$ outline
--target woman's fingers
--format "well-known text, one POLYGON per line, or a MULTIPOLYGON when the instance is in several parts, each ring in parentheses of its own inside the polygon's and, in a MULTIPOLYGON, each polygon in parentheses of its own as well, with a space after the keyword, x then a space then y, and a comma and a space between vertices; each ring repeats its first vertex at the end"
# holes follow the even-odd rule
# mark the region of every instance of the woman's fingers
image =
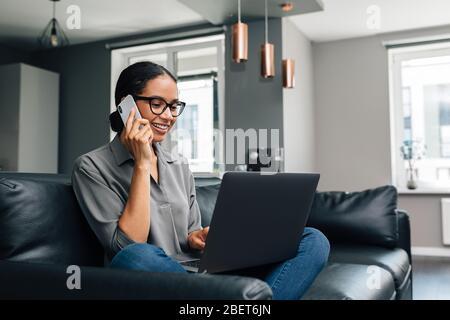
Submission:
POLYGON ((194 244, 196 248, 201 250, 204 249, 205 245, 205 242, 204 242, 198 238, 195 238, 194 240, 194 244))
POLYGON ((153 132, 150 127, 149 129, 144 135, 142 139, 147 142, 151 143, 153 139, 153 132))
POLYGON ((146 119, 138 119, 134 120, 131 130, 129 133, 128 137, 130 140, 134 138, 138 133, 140 130, 140 128, 138 128, 142 125, 143 126, 149 125, 149 121, 146 119))
POLYGON ((141 143, 149 143, 150 136, 151 136, 153 132, 150 126, 145 126, 145 127, 141 129, 137 135, 136 134, 135 140, 141 143))
POLYGON ((197 235, 199 234, 196 234, 191 237, 191 241, 190 245, 195 249, 197 249, 202 250, 205 246, 205 242, 197 235))
POLYGON ((134 137, 134 140, 139 140, 147 133, 148 133, 149 129, 150 131, 151 129, 149 124, 147 124, 143 126, 139 130, 134 137))
POLYGON ((206 240, 209 230, 209 226, 204 228, 201 231, 201 237, 203 241, 207 241, 206 240))

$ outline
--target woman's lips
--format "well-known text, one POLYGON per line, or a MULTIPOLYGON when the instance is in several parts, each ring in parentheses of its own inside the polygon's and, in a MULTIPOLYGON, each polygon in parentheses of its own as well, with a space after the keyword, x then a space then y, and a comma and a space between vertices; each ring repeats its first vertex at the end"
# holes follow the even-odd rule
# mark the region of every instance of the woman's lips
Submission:
POLYGON ((158 132, 163 134, 167 132, 170 126, 165 124, 155 123, 151 123, 152 127, 158 132))

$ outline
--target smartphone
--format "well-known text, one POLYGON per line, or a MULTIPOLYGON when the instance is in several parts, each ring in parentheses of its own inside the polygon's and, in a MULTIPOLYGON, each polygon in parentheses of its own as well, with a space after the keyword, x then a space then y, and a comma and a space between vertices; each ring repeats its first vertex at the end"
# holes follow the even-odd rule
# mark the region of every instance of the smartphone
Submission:
POLYGON ((118 104, 117 109, 121 117, 124 124, 125 126, 127 121, 127 120, 132 109, 135 108, 136 113, 135 114, 134 119, 141 119, 142 117, 132 95, 128 95, 118 104))

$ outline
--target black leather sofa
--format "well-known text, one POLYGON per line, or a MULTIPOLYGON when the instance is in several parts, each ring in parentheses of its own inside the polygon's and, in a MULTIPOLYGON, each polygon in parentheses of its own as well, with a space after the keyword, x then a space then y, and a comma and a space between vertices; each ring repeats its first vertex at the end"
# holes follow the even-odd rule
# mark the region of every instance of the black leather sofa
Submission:
MULTIPOLYGON (((0 299, 271 299, 271 289, 261 280, 239 276, 156 273, 108 269, 103 266, 103 251, 83 217, 72 191, 69 176, 61 175, 0 172, 0 299), (81 290, 69 290, 66 283, 71 274, 66 270, 69 265, 81 266, 81 290)), ((412 299, 412 279, 409 220, 406 213, 396 209, 397 194, 393 187, 383 187, 358 193, 317 193, 308 224, 319 229, 326 234, 331 243, 331 253, 328 265, 321 273, 303 298, 308 299, 412 299)), ((201 210, 204 226, 209 224, 220 184, 220 179, 196 179, 198 202, 201 210)))

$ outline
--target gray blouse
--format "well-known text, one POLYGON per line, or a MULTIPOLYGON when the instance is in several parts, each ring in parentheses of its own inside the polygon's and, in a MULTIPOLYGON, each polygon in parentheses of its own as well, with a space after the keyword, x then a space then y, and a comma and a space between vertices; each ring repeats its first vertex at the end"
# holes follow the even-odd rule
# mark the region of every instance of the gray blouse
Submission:
MULTIPOLYGON (((118 227, 118 221, 125 207, 128 197, 133 172, 134 162, 131 154, 120 141, 118 134, 111 142, 99 148, 84 154, 75 160, 72 176, 72 183, 75 194, 84 216, 104 248, 108 263, 122 248, 134 242, 118 227)), ((189 250, 187 239, 188 233, 201 229, 201 218, 199 209, 196 199, 194 179, 186 160, 165 150, 159 143, 155 143, 155 149, 158 159, 159 183, 149 176, 151 183, 150 191, 151 225, 147 242, 163 249, 167 255, 179 254, 189 250)))

